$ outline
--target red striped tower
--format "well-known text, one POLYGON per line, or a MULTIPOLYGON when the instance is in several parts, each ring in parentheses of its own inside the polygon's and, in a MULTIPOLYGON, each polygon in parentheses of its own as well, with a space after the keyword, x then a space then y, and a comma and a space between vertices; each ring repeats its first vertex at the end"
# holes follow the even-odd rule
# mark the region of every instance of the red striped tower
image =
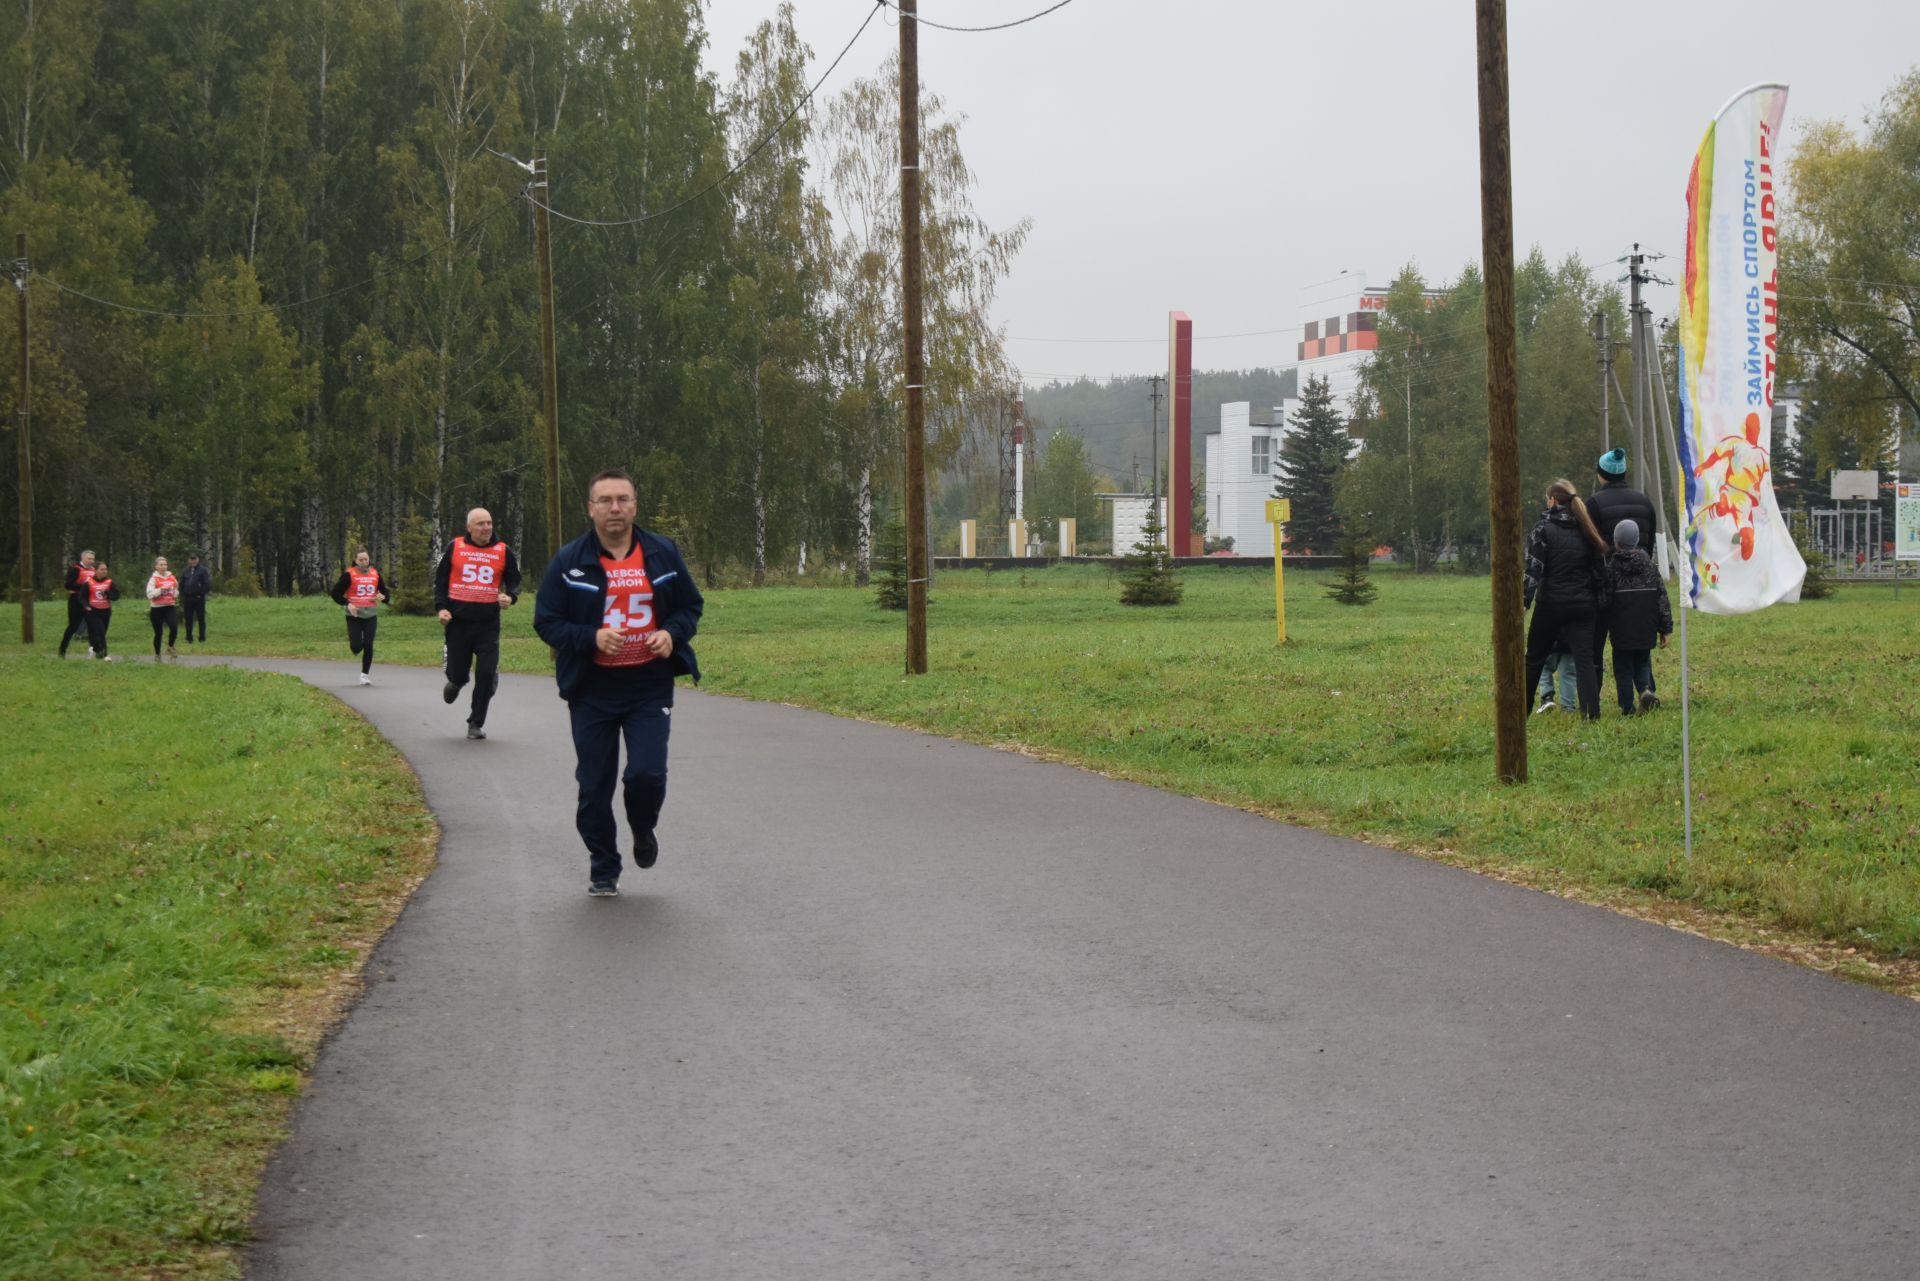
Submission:
POLYGON ((1198 536, 1190 534, 1192 519, 1192 320, 1182 311, 1169 312, 1168 487, 1166 544, 1172 556, 1199 555, 1198 536))

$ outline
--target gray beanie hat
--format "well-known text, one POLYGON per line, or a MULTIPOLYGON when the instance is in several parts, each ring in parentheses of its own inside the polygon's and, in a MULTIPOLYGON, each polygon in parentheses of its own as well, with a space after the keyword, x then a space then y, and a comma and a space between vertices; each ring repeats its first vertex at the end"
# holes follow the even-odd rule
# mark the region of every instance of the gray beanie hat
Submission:
POLYGON ((1631 519, 1623 519, 1616 524, 1614 532, 1614 540, 1617 547, 1623 549, 1638 547, 1640 540, 1640 532, 1637 522, 1631 519))

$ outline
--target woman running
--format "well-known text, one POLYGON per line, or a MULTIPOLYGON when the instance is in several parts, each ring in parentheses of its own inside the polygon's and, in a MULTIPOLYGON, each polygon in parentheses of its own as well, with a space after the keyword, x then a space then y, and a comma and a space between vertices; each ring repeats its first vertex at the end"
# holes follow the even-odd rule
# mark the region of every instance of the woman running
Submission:
POLYGON ((372 567, 368 550, 363 546, 356 548, 353 564, 343 571, 330 594, 333 600, 345 608, 349 650, 361 658, 360 684, 369 685, 378 620, 377 611, 382 601, 390 601, 390 594, 379 570, 372 567))
POLYGON ((177 657, 175 646, 178 628, 179 585, 165 557, 157 557, 145 591, 150 607, 149 615, 153 634, 153 649, 156 660, 161 659, 161 637, 164 629, 166 636, 166 657, 177 657))
POLYGON ((111 619, 112 603, 120 598, 120 592, 113 582, 109 565, 102 559, 95 562, 94 573, 87 584, 87 605, 86 622, 91 650, 94 657, 104 661, 113 661, 108 653, 107 637, 111 619))

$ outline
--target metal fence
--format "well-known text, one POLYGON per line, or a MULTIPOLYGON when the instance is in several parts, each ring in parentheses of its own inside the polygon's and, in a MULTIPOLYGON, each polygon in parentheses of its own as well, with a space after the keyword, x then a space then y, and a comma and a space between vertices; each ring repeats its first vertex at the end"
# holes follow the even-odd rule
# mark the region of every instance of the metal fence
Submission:
POLYGON ((1845 580, 1867 580, 1892 579, 1897 568, 1879 505, 1863 504, 1786 513, 1797 533, 1802 532, 1813 549, 1827 560, 1829 577, 1845 580))

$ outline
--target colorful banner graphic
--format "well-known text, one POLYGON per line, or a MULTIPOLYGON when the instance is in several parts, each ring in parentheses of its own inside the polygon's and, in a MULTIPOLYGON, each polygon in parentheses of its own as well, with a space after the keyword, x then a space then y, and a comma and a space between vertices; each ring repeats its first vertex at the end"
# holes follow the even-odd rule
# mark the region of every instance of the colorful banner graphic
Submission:
POLYGON ((1770 461, 1772 414, 1778 347, 1778 177, 1775 168, 1787 91, 1784 85, 1762 84, 1739 93, 1719 112, 1700 144, 1687 188, 1688 222, 1680 317, 1679 515, 1682 603, 1714 614, 1738 614, 1797 599, 1806 569, 1775 500, 1770 461))

